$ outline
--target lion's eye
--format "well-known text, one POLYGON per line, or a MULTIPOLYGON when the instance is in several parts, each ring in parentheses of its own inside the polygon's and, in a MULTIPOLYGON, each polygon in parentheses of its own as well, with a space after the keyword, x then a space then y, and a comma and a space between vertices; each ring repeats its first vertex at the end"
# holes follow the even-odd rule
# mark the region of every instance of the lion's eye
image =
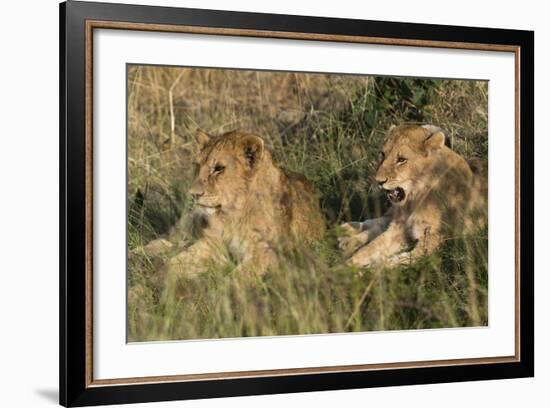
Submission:
POLYGON ((225 170, 225 166, 218 164, 214 167, 214 173, 218 174, 223 172, 225 170))
POLYGON ((402 164, 408 161, 407 160, 407 159, 402 157, 398 157, 396 161, 397 164, 402 164))

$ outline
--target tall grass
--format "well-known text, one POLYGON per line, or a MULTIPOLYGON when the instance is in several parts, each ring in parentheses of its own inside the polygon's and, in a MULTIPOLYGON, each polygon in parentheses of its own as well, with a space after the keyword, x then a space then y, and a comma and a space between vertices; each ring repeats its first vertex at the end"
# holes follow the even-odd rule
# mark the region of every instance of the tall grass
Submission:
POLYGON ((315 184, 330 228, 342 222, 377 216, 388 206, 372 180, 377 155, 389 125, 407 122, 434 123, 448 131, 453 149, 466 157, 487 157, 487 86, 486 82, 224 70, 130 66, 128 72, 128 239, 129 261, 128 336, 131 341, 249 336, 487 325, 487 231, 481 231, 473 237, 451 239, 436 253, 410 266, 379 271, 345 268, 336 247, 337 228, 331 228, 323 241, 314 247, 288 254, 282 266, 260 278, 239 274, 234 260, 228 257, 199 278, 166 286, 158 278, 159 260, 147 257, 142 250, 143 245, 158 237, 168 237, 177 249, 189 241, 183 223, 191 208, 186 192, 192 180, 191 159, 198 149, 193 136, 198 127, 213 133, 243 129, 259 134, 270 144, 279 163, 286 168, 305 174, 315 184))

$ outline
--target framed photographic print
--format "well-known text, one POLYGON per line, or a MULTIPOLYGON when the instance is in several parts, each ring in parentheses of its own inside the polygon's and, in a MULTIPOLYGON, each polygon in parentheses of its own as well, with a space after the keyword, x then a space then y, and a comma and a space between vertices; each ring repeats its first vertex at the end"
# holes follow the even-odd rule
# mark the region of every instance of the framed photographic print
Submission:
POLYGON ((67 1, 60 6, 61 85, 60 130, 61 235, 60 256, 60 404, 78 406, 522 377, 534 376, 533 279, 533 151, 534 33, 524 31, 67 1))

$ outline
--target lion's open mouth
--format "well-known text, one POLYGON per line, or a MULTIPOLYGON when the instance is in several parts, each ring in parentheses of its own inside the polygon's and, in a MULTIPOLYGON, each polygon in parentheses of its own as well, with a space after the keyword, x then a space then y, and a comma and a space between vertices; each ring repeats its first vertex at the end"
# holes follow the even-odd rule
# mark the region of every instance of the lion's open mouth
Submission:
POLYGON ((392 203, 397 203, 403 201, 405 197, 405 191, 401 188, 399 187, 391 190, 387 190, 386 193, 389 199, 392 203))
POLYGON ((200 207, 209 208, 218 208, 222 206, 219 205, 206 205, 208 204, 198 203, 197 201, 196 205, 200 207))
POLYGON ((221 209, 221 205, 207 205, 200 203, 196 202, 195 204, 196 208, 197 209, 202 211, 207 214, 213 214, 217 212, 221 209))

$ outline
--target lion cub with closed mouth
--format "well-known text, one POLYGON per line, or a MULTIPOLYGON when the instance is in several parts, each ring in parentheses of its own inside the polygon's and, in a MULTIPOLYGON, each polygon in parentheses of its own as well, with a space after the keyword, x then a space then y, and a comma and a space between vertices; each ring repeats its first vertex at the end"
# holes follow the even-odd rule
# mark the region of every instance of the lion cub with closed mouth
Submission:
POLYGON ((193 217, 200 220, 201 228, 200 237, 195 243, 169 260, 164 271, 171 277, 191 277, 207 270, 210 263, 221 257, 224 251, 239 262, 239 267, 260 275, 278 261, 281 249, 291 249, 299 244, 321 239, 325 231, 325 222, 312 184, 302 175, 284 170, 276 163, 269 148, 260 136, 240 131, 229 132, 219 136, 211 136, 199 130, 197 138, 201 150, 195 160, 196 176, 188 193, 193 197, 195 207, 193 217))
POLYGON ((384 217, 368 220, 362 223, 349 223, 342 225, 349 235, 339 240, 340 247, 348 257, 347 263, 356 266, 394 266, 412 262, 435 251, 445 239, 473 232, 487 224, 487 180, 486 163, 476 162, 469 163, 446 145, 446 137, 440 128, 430 125, 401 125, 390 129, 387 139, 380 154, 375 180, 385 192, 392 206, 384 217))

